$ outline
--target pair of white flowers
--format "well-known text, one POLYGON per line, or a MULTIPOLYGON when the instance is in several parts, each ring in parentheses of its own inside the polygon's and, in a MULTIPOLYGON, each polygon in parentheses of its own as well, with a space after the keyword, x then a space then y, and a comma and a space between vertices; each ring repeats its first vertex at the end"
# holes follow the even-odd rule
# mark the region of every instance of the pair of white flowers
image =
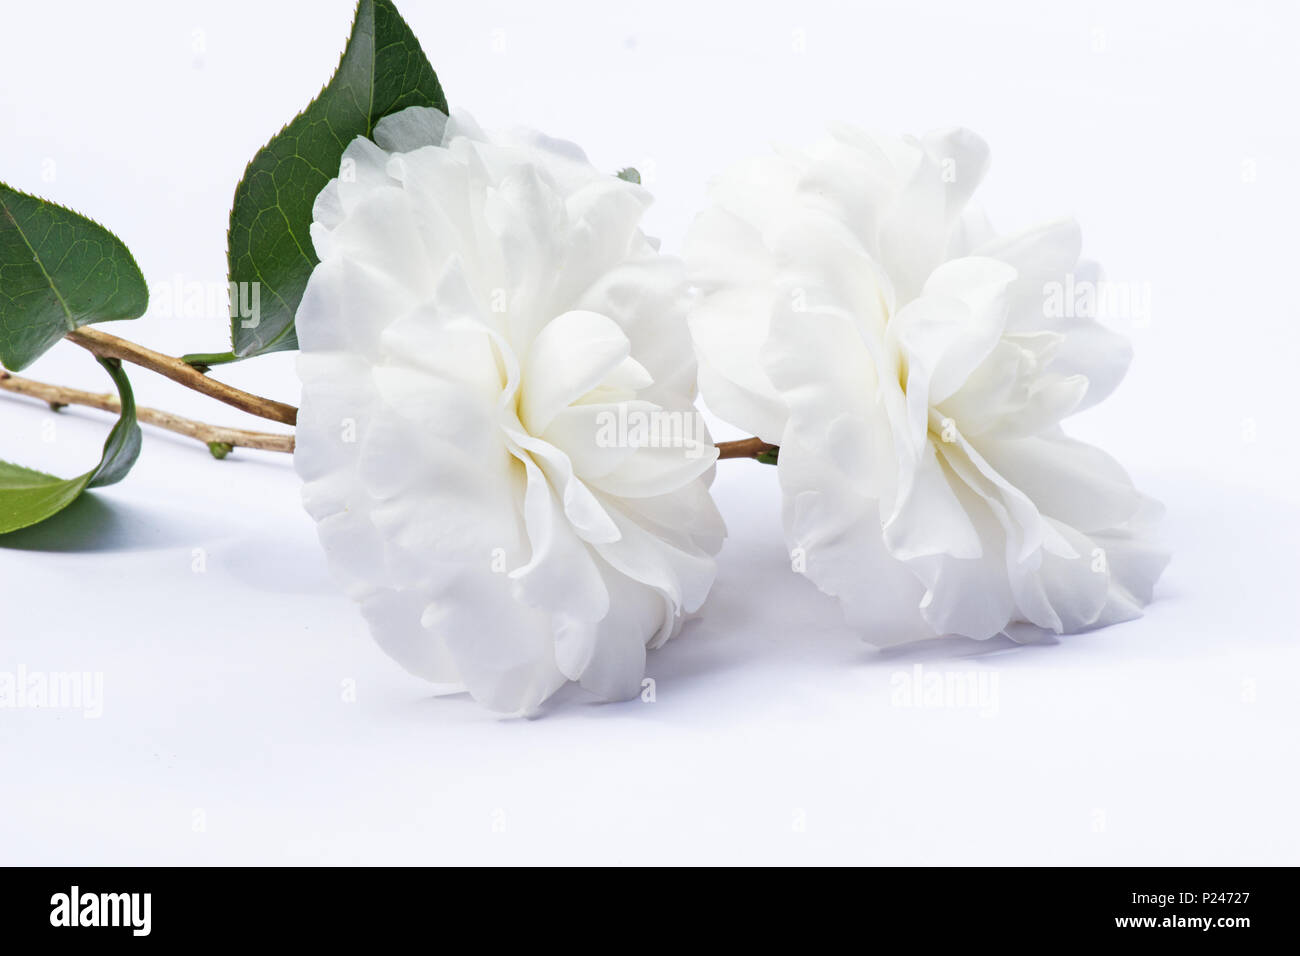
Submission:
POLYGON ((1109 394, 1126 371, 1127 344, 1089 318, 1048 319, 1043 305, 1045 283, 1096 277, 1070 220, 999 238, 969 200, 988 163, 985 143, 965 130, 899 141, 838 127, 826 142, 745 162, 718 181, 687 242, 686 264, 661 254, 639 227, 648 191, 594 168, 576 146, 532 133, 487 136, 468 117, 415 108, 389 117, 346 150, 342 175, 317 198, 312 235, 319 258, 297 316, 303 396, 296 461, 330 562, 362 609, 380 646, 411 672, 503 711, 529 713, 569 680, 611 700, 639 693, 647 649, 662 645, 707 598, 725 530, 708 490, 716 454, 709 440, 656 441, 643 429, 609 431, 609 423, 692 417, 697 384, 714 413, 777 446, 787 542, 808 576, 879 646, 943 635, 1024 640, 1111 623, 1138 615, 1166 558, 1142 538, 1156 508, 1105 453, 1064 436, 1059 421, 1109 394))

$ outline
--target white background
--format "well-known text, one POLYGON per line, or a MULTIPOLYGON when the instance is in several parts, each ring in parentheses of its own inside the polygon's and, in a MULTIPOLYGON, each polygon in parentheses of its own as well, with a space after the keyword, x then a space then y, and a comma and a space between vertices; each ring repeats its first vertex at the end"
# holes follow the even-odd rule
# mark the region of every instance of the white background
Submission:
MULTIPOLYGON (((722 462, 715 491, 732 533, 704 616, 649 661, 658 699, 609 705, 564 692, 536 720, 501 720, 464 697, 438 699, 377 651, 356 611, 331 584, 286 457, 242 452, 217 463, 200 446, 150 430, 139 465, 124 484, 93 494, 58 519, 0 542, 0 670, 103 672, 103 717, 66 710, 0 709, 0 863, 451 862, 1300 863, 1295 804, 1299 750, 1296 401, 1298 358, 1297 18, 1292 3, 699 2, 479 3, 407 0, 400 4, 456 105, 489 126, 530 125, 582 143, 600 167, 640 166, 659 199, 648 224, 675 251, 713 173, 775 140, 805 142, 837 118, 896 133, 967 124, 990 140, 994 167, 979 196, 1003 229, 1073 212, 1111 278, 1151 285, 1151 318, 1126 322, 1138 352, 1128 381, 1109 402, 1074 421, 1073 433, 1105 445, 1168 510, 1165 533, 1175 557, 1144 620, 1033 649, 957 641, 901 652, 877 653, 843 625, 837 605, 787 568, 775 468, 722 462), (936 675, 984 673, 997 692, 983 707, 897 707, 893 692, 917 665, 936 675)), ((351 0, 6 4, 0 58, 0 179, 91 214, 124 237, 156 292, 148 318, 108 329, 170 352, 223 349, 225 316, 167 317, 156 307, 165 284, 225 281, 225 229, 230 196, 247 160, 329 77, 348 32, 351 0)), ((0 396, 0 457, 70 476, 96 457, 109 418, 0 396)), ((142 371, 133 375, 140 402, 231 424, 258 424, 142 371)), ((294 402, 293 358, 281 354, 215 373, 240 386, 294 402)), ((62 344, 26 374, 105 391, 108 381, 83 352, 62 344)))

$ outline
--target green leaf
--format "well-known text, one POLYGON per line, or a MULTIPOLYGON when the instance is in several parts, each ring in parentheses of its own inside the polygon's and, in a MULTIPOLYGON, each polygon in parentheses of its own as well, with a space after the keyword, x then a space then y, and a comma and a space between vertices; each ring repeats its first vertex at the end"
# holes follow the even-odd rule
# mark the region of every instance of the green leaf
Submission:
POLYGON ((136 418, 136 408, 130 384, 117 359, 99 360, 114 380, 121 399, 121 415, 105 443, 99 464, 89 472, 72 479, 64 479, 0 460, 0 534, 35 525, 65 509, 86 489, 110 485, 121 480, 134 464, 140 452, 142 437, 136 418))
POLYGON ((93 322, 133 319, 143 315, 148 305, 148 287, 132 255, 121 241, 104 227, 70 210, 0 184, 0 363, 15 372, 24 369, 69 332, 93 322))
POLYGON ((360 0, 352 32, 336 73, 320 95, 253 158, 235 192, 228 236, 229 277, 233 285, 231 316, 233 356, 241 359, 269 352, 297 349, 293 320, 311 271, 318 262, 309 233, 314 201, 329 180, 337 176, 345 147, 358 136, 370 136, 377 122, 387 115, 412 106, 434 107, 446 113, 447 104, 438 80, 409 27, 389 0, 360 0))
POLYGON ((628 167, 621 170, 616 174, 618 178, 628 182, 641 185, 641 177, 639 171, 633 167, 628 167))
POLYGON ((213 366, 228 364, 239 361, 239 357, 232 352, 223 352, 221 353, 194 353, 183 355, 180 359, 205 374, 213 366))

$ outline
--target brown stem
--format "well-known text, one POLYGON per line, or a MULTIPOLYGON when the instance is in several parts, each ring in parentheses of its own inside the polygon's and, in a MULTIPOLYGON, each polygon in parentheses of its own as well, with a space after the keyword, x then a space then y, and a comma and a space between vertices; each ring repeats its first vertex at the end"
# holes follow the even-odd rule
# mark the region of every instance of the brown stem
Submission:
MULTIPOLYGON (((178 383, 251 414, 286 424, 296 425, 298 411, 294 406, 257 396, 209 378, 183 361, 95 329, 83 328, 66 335, 69 340, 100 357, 126 361, 159 373, 178 383)), ((215 427, 153 409, 138 409, 139 420, 206 442, 217 453, 215 446, 223 445, 293 452, 294 437, 215 427)), ((119 407, 115 398, 20 379, 0 369, 0 388, 41 398, 55 405, 75 403, 117 412, 119 407)), ((751 459, 767 464, 776 464, 780 447, 754 437, 717 443, 720 459, 751 459)))
POLYGON ((137 344, 92 328, 83 328, 68 334, 66 338, 102 358, 115 358, 155 371, 180 384, 246 412, 267 419, 289 425, 296 424, 297 410, 294 406, 257 396, 212 379, 181 360, 149 349, 137 344))
POLYGON ((754 437, 733 441, 719 442, 716 446, 719 450, 719 460, 725 459, 752 458, 765 463, 775 463, 780 447, 764 442, 760 438, 754 437))
MULTIPOLYGON (((215 426, 185 418, 168 412, 147 408, 137 408, 137 420, 194 439, 208 445, 213 454, 223 458, 224 452, 236 447, 290 453, 294 451, 294 436, 273 434, 215 426)), ((48 403, 53 407, 72 405, 90 407, 120 414, 120 400, 114 395, 88 392, 75 389, 47 384, 20 377, 0 368, 0 390, 39 399, 48 403)))

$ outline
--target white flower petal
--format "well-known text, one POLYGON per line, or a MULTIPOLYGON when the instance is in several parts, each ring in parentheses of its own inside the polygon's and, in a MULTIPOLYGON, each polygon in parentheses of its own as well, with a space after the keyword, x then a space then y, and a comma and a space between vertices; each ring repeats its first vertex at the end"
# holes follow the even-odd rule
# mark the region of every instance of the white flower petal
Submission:
POLYGON ((595 389, 630 357, 631 349, 630 340, 612 320, 593 312, 568 311, 550 320, 533 339, 525 364, 525 383, 520 396, 520 420, 533 435, 543 433, 559 412, 595 389))
POLYGON ((376 123, 373 133, 374 142, 383 150, 389 153, 402 153, 411 152, 426 146, 441 146, 449 118, 439 110, 426 107, 410 107, 395 113, 385 116, 376 123))
POLYGON ((430 602, 427 594, 417 590, 380 589, 373 592, 361 601, 361 610, 381 648, 411 673, 437 685, 436 693, 454 693, 465 689, 452 653, 445 642, 424 627, 422 617, 430 602))
POLYGON ((888 328, 906 355, 909 371, 908 389, 909 402, 917 392, 920 401, 936 406, 957 391, 993 350, 1001 338, 1006 317, 1006 291, 1017 275, 1014 270, 996 260, 973 257, 945 262, 928 277, 921 297, 901 309, 888 328))
POLYGON ((1121 527, 1136 515, 1142 505, 1142 498, 1119 463, 1100 449, 1058 433, 1020 440, 981 442, 983 453, 991 465, 1031 499, 1042 513, 1086 533, 1121 527))
POLYGON ((925 556, 943 554, 965 559, 978 559, 984 555, 980 537, 934 449, 927 445, 919 461, 911 482, 899 501, 893 514, 883 525, 885 543, 898 561, 906 561, 925 556))
POLYGON ((750 296, 744 302, 745 292, 720 293, 691 313, 690 326, 699 356, 701 385, 711 411, 769 442, 777 442, 784 428, 786 416, 782 401, 759 359, 759 350, 767 338, 770 300, 767 296, 750 296))
POLYGON ((574 309, 595 312, 614 321, 629 339, 633 357, 652 377, 653 383, 639 390, 639 397, 666 408, 692 404, 696 396, 695 359, 690 338, 679 326, 684 320, 688 301, 684 269, 680 261, 668 257, 641 252, 633 254, 607 271, 580 294, 573 304, 574 309), (663 332, 666 322, 675 325, 672 333, 663 332))
POLYGON ((505 576, 464 565, 450 575, 422 613, 421 623, 432 639, 444 642, 468 691, 485 706, 508 713, 531 713, 566 682, 555 661, 553 624, 550 614, 516 601, 505 576))
POLYGON ((964 127, 930 132, 920 138, 928 155, 937 160, 941 181, 945 187, 945 221, 951 227, 964 213, 968 203, 986 174, 990 160, 990 151, 986 142, 971 130, 964 127))

